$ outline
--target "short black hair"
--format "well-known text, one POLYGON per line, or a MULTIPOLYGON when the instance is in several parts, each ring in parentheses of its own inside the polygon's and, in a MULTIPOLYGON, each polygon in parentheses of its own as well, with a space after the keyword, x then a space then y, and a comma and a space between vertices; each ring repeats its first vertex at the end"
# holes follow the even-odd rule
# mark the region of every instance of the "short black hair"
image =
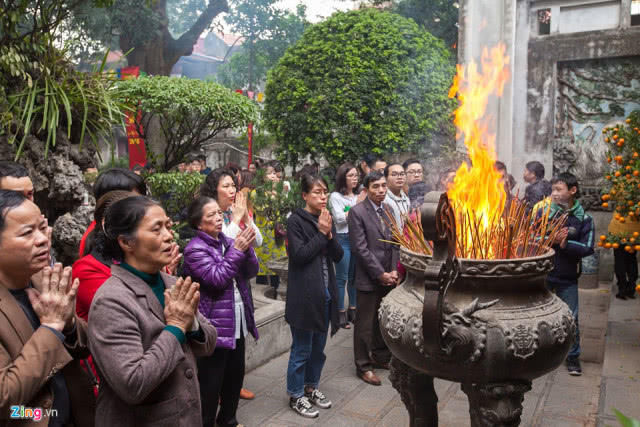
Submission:
POLYGON ((576 199, 580 197, 580 191, 579 184, 578 180, 576 176, 568 172, 564 172, 557 175, 552 179, 551 183, 552 185, 561 182, 565 184, 569 190, 573 187, 576 187, 576 192, 575 196, 576 199))
POLYGON ((118 238, 123 235, 127 240, 134 240, 138 228, 140 223, 145 216, 148 209, 153 206, 160 206, 157 202, 146 196, 135 196, 120 200, 112 204, 107 210, 105 215, 104 232, 106 239, 103 256, 108 259, 113 259, 120 261, 124 261, 124 253, 119 243, 118 238))
POLYGON ((217 168, 210 173, 205 180, 201 187, 200 191, 200 195, 212 198, 216 200, 218 199, 217 188, 219 183, 222 178, 229 175, 232 179, 237 189, 238 186, 237 179, 234 173, 230 170, 226 168, 217 168))
POLYGON ((193 201, 189 206, 187 212, 187 219, 190 226, 196 231, 202 220, 203 214, 203 209, 205 205, 212 202, 216 202, 216 200, 210 197, 206 196, 200 196, 193 201))
POLYGON ((507 168, 505 163, 501 161, 497 160, 494 162, 494 166, 496 170, 498 170, 503 171, 501 170, 507 171, 507 168))
POLYGON ((23 204, 25 200, 28 200, 23 193, 9 190, 0 190, 0 234, 3 232, 6 226, 6 217, 9 211, 23 204))
MULTIPOLYGON (((402 165, 398 163, 389 163, 384 169, 384 177, 387 178, 388 178, 389 174, 389 171, 390 167, 394 166, 398 166, 402 167, 402 165)), ((403 170, 405 169, 403 166, 403 170)))
POLYGON ((362 162, 363 161, 366 163, 369 168, 373 168, 376 162, 380 161, 384 161, 384 160, 381 156, 374 154, 370 153, 366 153, 362 158, 362 162))
POLYGON ((420 164, 421 168, 422 166, 421 162, 417 159, 413 158, 406 160, 402 165, 405 170, 407 170, 410 165, 415 164, 420 164))
POLYGON ((284 169, 280 162, 279 162, 276 160, 271 160, 267 165, 267 167, 272 167, 276 173, 279 172, 284 172, 284 169))
POLYGON ((206 162, 207 158, 204 154, 201 154, 197 156, 197 158, 198 160, 206 162))
POLYGON ((0 179, 7 177, 20 178, 25 177, 29 177, 28 170, 24 166, 14 162, 8 161, 0 161, 0 179))
POLYGON ((377 181, 385 177, 384 176, 380 171, 374 170, 371 172, 366 176, 365 177, 363 181, 363 186, 368 189, 370 185, 371 182, 377 181))
POLYGON ((544 178, 545 174, 545 169, 542 163, 538 161, 530 161, 525 165, 526 169, 533 173, 536 177, 539 180, 544 178))
POLYGON ((303 193, 309 193, 313 187, 317 183, 322 183, 328 190, 328 184, 324 177, 319 175, 304 174, 300 177, 301 191, 303 193))
POLYGON ((117 190, 132 191, 136 191, 142 195, 147 195, 147 187, 144 178, 127 169, 121 168, 110 168, 99 175, 93 187, 94 196, 97 201, 99 199, 105 194, 111 191, 117 190))

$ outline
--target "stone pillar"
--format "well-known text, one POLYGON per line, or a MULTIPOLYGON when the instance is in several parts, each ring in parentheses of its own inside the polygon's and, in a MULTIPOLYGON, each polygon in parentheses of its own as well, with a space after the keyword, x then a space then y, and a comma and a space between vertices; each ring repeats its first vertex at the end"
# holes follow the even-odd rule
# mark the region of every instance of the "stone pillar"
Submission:
MULTIPOLYGON (((510 79, 505 86, 502 97, 490 99, 486 112, 494 120, 494 125, 490 128, 496 135, 496 147, 497 157, 507 165, 508 170, 522 186, 522 175, 525 163, 529 160, 541 160, 551 171, 551 152, 544 156, 537 152, 530 155, 526 145, 527 81, 527 46, 530 32, 528 2, 524 0, 465 0, 461 2, 458 59, 459 63, 465 64, 472 60, 479 64, 483 48, 492 48, 499 43, 505 44, 507 54, 510 58, 510 79)), ((463 142, 459 141, 458 148, 464 150, 463 142)))

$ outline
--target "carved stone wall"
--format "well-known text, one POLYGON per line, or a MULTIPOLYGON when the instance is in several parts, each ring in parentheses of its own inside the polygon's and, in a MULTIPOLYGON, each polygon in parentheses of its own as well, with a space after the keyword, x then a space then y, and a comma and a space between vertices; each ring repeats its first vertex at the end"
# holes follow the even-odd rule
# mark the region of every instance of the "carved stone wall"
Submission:
POLYGON ((557 66, 557 82, 555 115, 553 168, 554 174, 567 171, 579 177, 584 194, 583 201, 594 208, 598 204, 599 190, 603 184, 603 176, 606 169, 605 155, 606 147, 602 140, 602 128, 621 122, 632 111, 640 108, 640 57, 633 57, 561 62, 557 66))

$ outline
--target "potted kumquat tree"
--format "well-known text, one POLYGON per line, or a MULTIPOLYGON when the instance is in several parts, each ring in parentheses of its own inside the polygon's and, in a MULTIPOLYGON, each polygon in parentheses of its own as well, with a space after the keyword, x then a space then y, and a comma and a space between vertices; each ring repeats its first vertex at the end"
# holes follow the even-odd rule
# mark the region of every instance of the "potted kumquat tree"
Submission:
POLYGON ((609 185, 602 195, 602 208, 613 208, 613 215, 606 234, 601 235, 598 243, 600 247, 617 249, 622 248, 630 254, 640 250, 640 111, 633 111, 623 123, 603 129, 603 142, 608 145, 607 160, 610 166, 609 171, 605 177, 609 185))

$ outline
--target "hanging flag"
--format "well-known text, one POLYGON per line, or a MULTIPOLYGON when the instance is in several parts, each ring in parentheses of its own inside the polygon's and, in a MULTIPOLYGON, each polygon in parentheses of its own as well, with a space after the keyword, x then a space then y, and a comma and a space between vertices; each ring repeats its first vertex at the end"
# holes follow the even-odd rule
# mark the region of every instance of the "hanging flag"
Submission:
POLYGON ((257 102, 262 103, 264 100, 265 94, 261 92, 259 94, 258 92, 257 98, 257 102))
POLYGON ((249 99, 253 99, 254 97, 254 93, 253 91, 249 91, 248 90, 247 95, 249 99))
MULTIPOLYGON (((141 132, 143 131, 140 123, 142 113, 140 109, 135 112, 126 112, 126 129, 128 141, 129 161, 130 170, 136 165, 145 166, 147 160, 145 143, 143 138, 141 138, 136 121, 137 121, 141 132)), ((137 78, 140 74, 140 69, 137 65, 130 67, 125 67, 118 70, 118 74, 121 79, 137 78)))

